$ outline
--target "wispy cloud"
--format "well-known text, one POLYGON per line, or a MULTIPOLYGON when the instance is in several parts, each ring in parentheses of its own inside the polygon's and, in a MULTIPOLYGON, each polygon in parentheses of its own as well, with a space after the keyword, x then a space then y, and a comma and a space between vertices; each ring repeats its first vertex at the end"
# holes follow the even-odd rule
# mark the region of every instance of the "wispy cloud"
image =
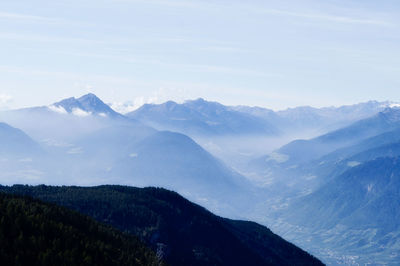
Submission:
POLYGON ((21 20, 40 21, 53 21, 57 19, 55 19, 49 18, 40 16, 23 14, 16 13, 2 12, 0 10, 0 19, 6 19, 21 20))
POLYGON ((393 25, 389 22, 377 19, 369 18, 363 19, 365 18, 359 18, 333 15, 320 13, 305 13, 288 11, 276 9, 261 9, 256 9, 257 12, 267 14, 287 16, 294 17, 309 19, 340 23, 355 24, 377 25, 378 26, 390 26, 393 25))
POLYGON ((111 2, 130 3, 140 3, 156 5, 164 6, 177 7, 181 7, 188 8, 186 7, 192 8, 196 8, 202 5, 203 5, 203 3, 194 1, 190 1, 186 0, 186 1, 166 0, 110 0, 111 2))
POLYGON ((91 23, 65 19, 67 18, 55 17, 51 17, 29 14, 17 13, 0 11, 0 22, 1 20, 5 20, 16 21, 26 23, 37 23, 53 25, 65 25, 83 27, 92 27, 97 25, 91 23))
POLYGON ((64 37, 49 35, 34 34, 16 33, 0 32, 0 39, 14 40, 19 41, 45 42, 74 43, 107 43, 107 41, 95 40, 91 39, 77 38, 64 37))
POLYGON ((58 18, 48 17, 36 15, 17 13, 0 11, 0 20, 7 20, 18 21, 26 23, 28 22, 31 23, 36 23, 57 24, 62 24, 75 25, 84 26, 84 24, 77 22, 69 21, 64 19, 58 18))
POLYGON ((157 62, 161 65, 169 66, 193 72, 219 73, 222 74, 243 75, 248 76, 271 77, 282 77, 282 75, 275 73, 269 73, 269 72, 250 69, 232 67, 217 65, 190 64, 169 63, 165 62, 157 62))

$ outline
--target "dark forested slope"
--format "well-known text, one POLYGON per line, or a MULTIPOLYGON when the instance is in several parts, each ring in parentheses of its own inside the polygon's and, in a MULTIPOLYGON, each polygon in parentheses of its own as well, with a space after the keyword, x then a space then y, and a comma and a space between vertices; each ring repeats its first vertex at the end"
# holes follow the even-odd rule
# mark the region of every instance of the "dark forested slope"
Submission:
POLYGON ((51 204, 38 201, 31 198, 0 193, 0 265, 159 265, 156 255, 139 240, 135 237, 124 234, 110 227, 102 225, 88 217, 71 210, 51 204))
POLYGON ((229 220, 214 215, 205 209, 188 201, 176 193, 164 189, 150 188, 138 188, 118 186, 103 186, 87 188, 79 187, 19 186, 1 187, 2 191, 32 196, 68 207, 90 216, 97 220, 111 225, 126 232, 131 233, 140 237, 171 265, 321 265, 322 263, 305 252, 274 234, 266 227, 250 222, 229 220))

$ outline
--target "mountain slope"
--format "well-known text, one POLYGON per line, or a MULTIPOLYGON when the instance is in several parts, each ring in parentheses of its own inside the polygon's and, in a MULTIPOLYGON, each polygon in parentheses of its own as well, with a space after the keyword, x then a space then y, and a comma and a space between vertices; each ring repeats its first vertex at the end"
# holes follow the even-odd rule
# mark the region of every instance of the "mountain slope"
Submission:
POLYGON ((358 146, 361 151, 364 146, 357 145, 366 142, 370 139, 371 143, 368 145, 373 145, 372 141, 380 142, 373 137, 378 137, 379 135, 400 129, 400 109, 396 108, 389 108, 370 118, 359 121, 345 128, 339 129, 309 140, 295 140, 283 146, 271 154, 255 159, 250 163, 250 167, 259 172, 271 171, 278 176, 287 175, 291 172, 296 172, 300 168, 307 164, 319 159, 321 165, 325 163, 323 156, 328 156, 337 152, 338 157, 332 159, 344 159, 340 155, 340 148, 343 152, 348 148, 354 146, 358 146))
POLYGON ((14 186, 12 187, 1 187, 1 190, 17 194, 28 195, 52 202, 71 208, 88 215, 99 221, 110 224, 121 230, 137 235, 146 241, 159 255, 163 255, 167 263, 174 265, 322 265, 319 261, 274 234, 266 228, 251 222, 235 221, 216 216, 204 209, 186 200, 177 194, 163 189, 149 188, 142 189, 129 187, 113 186, 104 186, 88 188, 78 187, 14 186))
POLYGON ((276 136, 284 134, 291 136, 313 136, 318 135, 347 126, 361 119, 365 119, 378 113, 391 106, 392 102, 381 102, 373 101, 352 105, 336 107, 315 108, 306 106, 302 107, 290 108, 286 110, 276 111, 260 107, 238 106, 227 106, 214 102, 205 101, 204 99, 197 99, 178 104, 171 101, 158 105, 154 104, 146 104, 137 110, 127 114, 127 116, 137 119, 145 123, 158 129, 175 131, 187 134, 191 136, 224 135, 257 135, 262 134, 268 136, 276 136))
POLYGON ((400 127, 400 109, 387 109, 370 118, 359 121, 347 127, 340 129, 310 140, 298 140, 284 146, 278 150, 279 153, 288 155, 290 159, 299 162, 303 162, 307 160, 315 159, 323 155, 345 146, 347 146, 363 140, 395 129, 400 127), (306 150, 307 154, 302 153, 306 150))
POLYGON ((21 129, 28 134, 39 141, 46 140, 50 140, 53 142, 70 142, 74 140, 78 137, 111 125, 120 124, 140 124, 139 122, 132 119, 127 118, 111 109, 110 107, 93 94, 87 94, 77 99, 73 97, 59 101, 59 102, 46 106, 19 109, 0 112, 0 116, 5 122, 21 129))
POLYGON ((271 124, 265 119, 242 112, 234 110, 234 109, 215 102, 209 102, 202 99, 192 101, 188 101, 182 104, 178 104, 171 101, 159 105, 151 104, 146 104, 137 110, 127 114, 128 117, 136 119, 151 126, 161 130, 171 130, 194 136, 243 135, 253 135, 261 134, 273 136, 279 134, 279 130, 271 124))
POLYGON ((165 131, 148 133, 148 132, 139 137, 138 131, 128 127, 110 127, 84 137, 78 142, 78 146, 82 148, 82 153, 75 155, 76 166, 80 161, 85 160, 84 166, 81 170, 71 173, 71 178, 77 178, 83 180, 88 179, 92 175, 100 177, 108 182, 139 186, 162 186, 176 191, 196 202, 200 203, 221 214, 238 216, 238 209, 245 210, 250 202, 257 196, 250 183, 245 178, 229 168, 188 137, 182 134, 165 131))
POLYGON ((359 120, 368 118, 382 111, 386 108, 390 107, 394 104, 391 102, 384 102, 371 101, 352 105, 348 105, 337 107, 331 107, 315 108, 306 106, 291 108, 276 112, 276 115, 284 121, 283 127, 289 130, 296 130, 306 129, 314 131, 315 133, 324 134, 324 132, 328 132, 345 127, 359 120))
POLYGON ((135 237, 129 236, 109 227, 102 225, 87 217, 70 210, 50 204, 41 202, 30 198, 8 195, 0 193, 0 261, 1 265, 159 265, 156 255, 135 237))
POLYGON ((41 151, 40 145, 33 140, 27 135, 24 132, 5 123, 0 123, 0 154, 4 156, 13 156, 17 155, 21 156, 28 156, 34 154, 40 153, 41 151))
POLYGON ((298 238, 307 235, 309 242, 309 248, 315 252, 315 248, 322 248, 331 250, 344 256, 357 256, 357 263, 365 263, 397 265, 400 258, 398 251, 400 240, 400 157, 381 157, 354 167, 334 178, 324 186, 309 195, 303 197, 292 205, 282 218, 295 227, 286 227, 286 236, 293 240, 296 234, 298 238))

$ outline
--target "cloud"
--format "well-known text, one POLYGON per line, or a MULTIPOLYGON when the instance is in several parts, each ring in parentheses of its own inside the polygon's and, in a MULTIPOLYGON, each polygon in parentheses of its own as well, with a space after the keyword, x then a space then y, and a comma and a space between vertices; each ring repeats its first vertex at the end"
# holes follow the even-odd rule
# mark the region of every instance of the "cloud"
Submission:
POLYGON ((91 115, 91 113, 89 112, 87 112, 79 108, 73 108, 72 110, 72 114, 76 116, 83 117, 85 117, 91 115))
POLYGON ((54 112, 62 114, 67 114, 67 111, 61 106, 49 105, 51 106, 48 106, 49 109, 54 112))
POLYGON ((23 158, 18 161, 20 162, 26 163, 33 162, 33 159, 31 158, 23 158))
POLYGON ((192 8, 198 8, 203 5, 203 3, 194 1, 187 1, 189 0, 184 1, 158 0, 111 0, 111 2, 118 3, 116 2, 125 3, 141 3, 146 4, 157 5, 173 7, 192 8))
POLYGON ((85 27, 90 26, 92 27, 97 25, 93 24, 92 24, 85 22, 80 21, 63 19, 64 18, 49 17, 36 15, 17 13, 0 11, 0 20, 9 20, 22 22, 27 23, 25 22, 34 23, 38 23, 62 25, 77 26, 83 26, 85 27))
POLYGON ((16 13, 2 12, 0 12, 0 19, 5 19, 20 20, 39 21, 57 21, 57 19, 33 15, 29 15, 16 13))
POLYGON ((279 15, 294 17, 309 19, 320 20, 332 22, 352 24, 361 24, 381 26, 388 26, 393 25, 387 21, 372 19, 365 19, 357 18, 342 16, 338 16, 320 13, 308 13, 294 12, 276 9, 258 9, 257 12, 268 14, 279 15))
POLYGON ((80 147, 75 147, 77 148, 73 148, 67 151, 67 154, 81 154, 83 153, 83 149, 80 147))
POLYGON ((8 109, 9 107, 9 103, 10 105, 13 101, 13 97, 11 95, 7 94, 0 94, 0 109, 8 109))
POLYGON ((181 96, 176 101, 184 101, 187 96, 187 92, 185 89, 171 88, 166 88, 162 87, 152 92, 150 96, 141 96, 134 98, 134 100, 123 102, 115 102, 110 104, 111 108, 120 113, 125 114, 133 111, 139 108, 145 104, 158 104, 166 101, 171 100, 171 95, 177 96, 177 95, 181 96))
POLYGON ((154 97, 149 97, 139 96, 141 97, 136 97, 133 101, 117 102, 111 103, 110 105, 112 109, 120 113, 125 114, 133 111, 139 108, 143 105, 145 104, 156 103, 158 98, 154 97))
POLYGON ((11 102, 12 102, 13 98, 11 95, 5 94, 0 94, 0 105, 5 105, 11 102))

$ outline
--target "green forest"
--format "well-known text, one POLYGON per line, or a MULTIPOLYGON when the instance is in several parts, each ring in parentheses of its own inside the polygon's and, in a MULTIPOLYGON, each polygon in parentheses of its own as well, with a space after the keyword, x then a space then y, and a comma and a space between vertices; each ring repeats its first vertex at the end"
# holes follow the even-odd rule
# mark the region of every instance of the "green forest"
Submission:
MULTIPOLYGON (((174 192, 158 188, 140 188, 121 186, 78 187, 30 186, 16 185, 11 187, 0 186, 0 191, 21 195, 29 196, 60 205, 89 216, 102 223, 110 225, 127 234, 136 236, 145 243, 162 259, 170 265, 323 265, 319 260, 273 233, 267 228, 253 222, 229 220, 215 215, 203 208, 191 202, 174 192)), ((151 253, 145 253, 147 258, 152 259, 151 253)))
POLYGON ((160 265, 154 252, 148 248, 136 237, 122 233, 110 227, 99 223, 88 217, 71 210, 48 203, 43 202, 30 198, 0 193, 0 265, 121 265, 160 265))

